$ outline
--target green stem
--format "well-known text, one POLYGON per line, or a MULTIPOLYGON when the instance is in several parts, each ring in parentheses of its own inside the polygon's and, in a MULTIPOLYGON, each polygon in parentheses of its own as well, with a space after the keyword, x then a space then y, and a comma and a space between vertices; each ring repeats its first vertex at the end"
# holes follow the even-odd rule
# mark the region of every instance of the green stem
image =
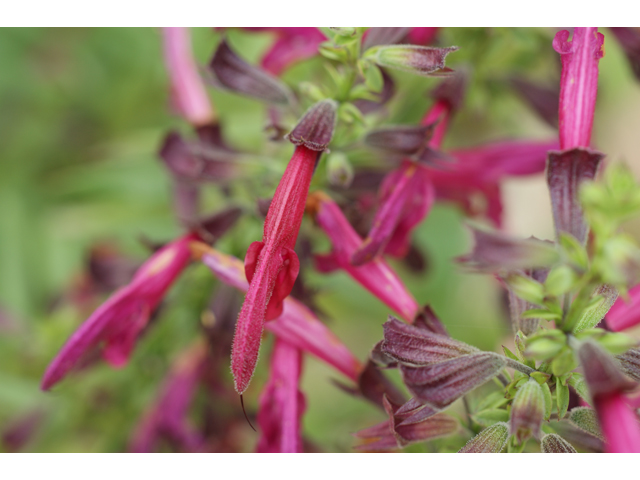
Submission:
POLYGON ((508 357, 504 357, 506 361, 508 367, 512 368, 525 374, 528 375, 536 371, 536 370, 508 357))

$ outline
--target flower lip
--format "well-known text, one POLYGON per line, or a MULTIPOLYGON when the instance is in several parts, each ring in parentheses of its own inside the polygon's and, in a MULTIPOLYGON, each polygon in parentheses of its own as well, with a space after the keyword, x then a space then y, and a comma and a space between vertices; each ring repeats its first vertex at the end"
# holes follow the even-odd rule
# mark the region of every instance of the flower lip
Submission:
POLYGON ((117 291, 90 316, 72 335, 46 369, 41 385, 42 390, 48 390, 65 376, 85 355, 90 350, 104 341, 103 357, 114 367, 123 367, 127 362, 138 336, 149 320, 151 314, 177 277, 188 264, 190 259, 189 242, 197 237, 193 234, 188 234, 164 246, 141 266, 130 283, 117 291))

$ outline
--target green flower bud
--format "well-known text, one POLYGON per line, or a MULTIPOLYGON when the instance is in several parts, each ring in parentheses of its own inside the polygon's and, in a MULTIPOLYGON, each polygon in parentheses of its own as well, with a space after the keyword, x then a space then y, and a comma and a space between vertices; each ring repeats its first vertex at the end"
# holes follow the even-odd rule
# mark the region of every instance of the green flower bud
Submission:
POLYGON ((469 441, 458 453, 500 453, 505 447, 509 438, 509 428, 507 424, 502 422, 493 425, 485 429, 469 441))
POLYGON ((549 434, 544 436, 541 442, 541 447, 542 453, 577 453, 574 447, 561 437, 556 434, 549 434))
POLYGON ((515 436, 517 444, 520 444, 532 436, 538 437, 543 419, 545 411, 544 395, 541 387, 535 380, 528 380, 518 391, 513 402, 510 417, 510 433, 515 436))

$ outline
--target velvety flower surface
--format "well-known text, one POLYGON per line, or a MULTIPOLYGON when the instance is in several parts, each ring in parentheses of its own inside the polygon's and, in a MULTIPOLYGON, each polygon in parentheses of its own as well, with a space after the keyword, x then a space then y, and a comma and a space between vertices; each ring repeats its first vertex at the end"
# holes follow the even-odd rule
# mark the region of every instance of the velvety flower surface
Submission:
POLYGON ((289 140, 297 146, 276 190, 265 221, 263 240, 250 245, 245 258, 245 272, 250 285, 238 319, 232 350, 232 368, 236 390, 241 394, 248 387, 257 362, 264 322, 278 317, 282 312, 284 298, 291 292, 301 267, 294 249, 304 213, 309 186, 317 163, 321 154, 330 142, 335 124, 337 104, 329 99, 318 103, 311 107, 288 136, 289 140))
MULTIPOLYGON (((352 380, 357 380, 362 368, 361 363, 350 351, 305 305, 291 297, 287 297, 284 302, 283 313, 276 319, 266 323, 265 328, 292 345, 319 358, 352 380)), ((238 259, 232 256, 224 254, 201 243, 193 243, 192 248, 197 257, 222 281, 242 291, 247 291, 249 287, 246 279, 242 262, 238 259)))
POLYGON ((42 389, 47 390, 60 380, 93 348, 103 343, 102 355, 113 367, 121 367, 126 364, 139 334, 146 325, 152 313, 158 305, 169 288, 189 262, 191 257, 189 244, 196 236, 189 234, 167 244, 142 265, 128 285, 118 290, 83 323, 70 338, 46 369, 41 385, 42 389))

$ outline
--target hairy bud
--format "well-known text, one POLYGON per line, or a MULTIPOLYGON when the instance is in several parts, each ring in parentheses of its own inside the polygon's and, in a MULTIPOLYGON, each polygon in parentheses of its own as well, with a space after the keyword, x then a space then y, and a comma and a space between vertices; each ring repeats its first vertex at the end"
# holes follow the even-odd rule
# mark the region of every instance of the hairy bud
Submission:
POLYGON ((548 434, 543 437, 541 443, 541 447, 542 453, 577 453, 574 447, 561 437, 556 434, 548 434))
POLYGON ((503 422, 499 422, 485 429, 469 441, 458 453, 500 453, 505 447, 509 438, 509 428, 507 424, 503 422))
POLYGON ((376 49, 372 59, 380 66, 401 70, 425 76, 444 76, 452 71, 445 67, 445 59, 448 54, 457 50, 458 47, 437 48, 409 45, 394 45, 390 46, 382 46, 376 49))
POLYGON ((532 436, 538 437, 543 419, 545 408, 545 403, 542 389, 538 383, 534 380, 529 380, 517 391, 512 407, 510 417, 510 433, 515 436, 517 442, 520 444, 532 436))

